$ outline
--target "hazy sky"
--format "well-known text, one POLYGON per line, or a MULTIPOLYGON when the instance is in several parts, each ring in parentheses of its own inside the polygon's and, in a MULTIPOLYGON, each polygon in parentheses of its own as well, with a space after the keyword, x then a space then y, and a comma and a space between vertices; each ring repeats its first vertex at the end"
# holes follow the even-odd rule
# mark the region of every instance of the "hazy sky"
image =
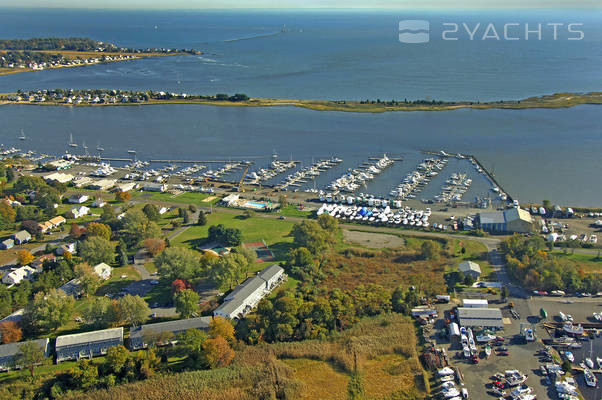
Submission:
POLYGON ((77 8, 116 8, 139 9, 196 9, 263 8, 278 9, 291 8, 388 8, 421 9, 429 8, 437 9, 472 8, 601 8, 602 0, 460 0, 303 0, 0 0, 0 7, 22 7, 77 8))

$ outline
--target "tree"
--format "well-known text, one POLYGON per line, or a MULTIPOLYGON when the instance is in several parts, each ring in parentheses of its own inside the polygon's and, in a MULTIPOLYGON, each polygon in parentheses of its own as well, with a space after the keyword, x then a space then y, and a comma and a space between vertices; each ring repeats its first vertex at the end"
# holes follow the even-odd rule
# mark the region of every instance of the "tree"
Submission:
POLYGON ((310 220, 305 220, 292 226, 290 234, 294 239, 295 247, 304 247, 314 254, 318 254, 328 247, 329 239, 329 235, 316 221, 310 220))
POLYGON ((229 287, 231 289, 235 285, 242 281, 247 275, 249 266, 246 259, 242 255, 235 253, 228 253, 215 261, 211 266, 209 271, 209 275, 213 282, 220 288, 225 289, 229 287))
POLYGON ((155 222, 149 220, 141 210, 137 209, 132 209, 127 212, 122 220, 123 228, 124 232, 131 242, 136 244, 145 239, 159 237, 161 230, 155 222))
POLYGON ((207 219, 206 214, 202 211, 200 211, 199 214, 198 218, 197 225, 201 226, 205 226, 207 223, 207 219))
POLYGON ((106 205, 102 207, 101 218, 101 222, 105 224, 113 224, 116 219, 115 211, 114 210, 112 206, 108 204, 104 204, 106 205))
POLYGON ((15 360, 15 364, 29 370, 32 378, 34 377, 34 370, 36 366, 42 364, 46 361, 45 352, 44 346, 33 341, 29 341, 23 343, 19 345, 19 349, 15 360))
POLYGON ((21 229, 25 230, 32 235, 36 235, 39 231, 38 222, 34 220, 26 220, 21 222, 21 229))
POLYGON ((33 255, 29 250, 24 249, 22 250, 18 250, 17 253, 17 263, 22 266, 28 265, 34 260, 34 256, 33 255))
POLYGON ((160 218, 160 214, 158 208, 153 204, 147 203, 142 209, 143 212, 149 220, 154 221, 158 221, 160 218))
POLYGON ((20 341, 22 337, 22 331, 16 322, 12 321, 6 321, 0 323, 0 332, 1 340, 2 344, 14 343, 20 341))
POLYGON ((98 367, 93 363, 89 360, 84 359, 78 362, 77 366, 69 370, 69 374, 72 381, 78 389, 92 389, 97 385, 99 376, 98 367))
POLYGON ((100 277, 88 263, 82 263, 75 266, 74 271, 76 276, 80 282, 79 287, 87 297, 91 294, 94 294, 99 287, 100 287, 102 282, 100 277))
POLYGON ((86 234, 87 237, 100 237, 106 240, 110 240, 111 236, 111 229, 108 225, 101 223, 91 222, 87 225, 86 234))
POLYGON ((126 365, 131 356, 130 352, 122 345, 119 345, 108 348, 106 356, 104 362, 104 369, 116 375, 120 374, 126 365))
POLYGON ((81 313, 84 324, 90 327, 100 329, 107 328, 113 325, 119 319, 116 300, 115 301, 103 296, 104 297, 94 297, 91 301, 87 302, 81 313))
POLYGON ((117 308, 119 317, 120 320, 129 325, 137 326, 146 321, 150 313, 150 309, 146 301, 139 296, 125 295, 119 299, 117 308))
POLYGON ((176 310, 182 318, 189 318, 198 311, 198 304, 201 297, 193 290, 189 289, 185 289, 176 292, 174 296, 174 302, 176 310))
POLYGON ((421 247, 421 255, 423 259, 428 260, 435 261, 440 258, 441 251, 441 247, 439 243, 431 240, 425 240, 421 247))
POLYGON ((14 223, 16 219, 16 212, 14 208, 6 201, 0 201, 0 220, 1 220, 4 227, 6 227, 10 226, 10 224, 14 223))
POLYGON ((203 348, 208 365, 212 368, 221 368, 229 365, 234 357, 235 353, 224 338, 218 335, 217 337, 208 339, 203 343, 203 348))
POLYGON ((278 201, 279 204, 281 209, 284 208, 286 208, 288 205, 288 201, 286 196, 284 195, 280 195, 278 201))
POLYGON ((28 303, 24 310, 22 320, 22 324, 25 329, 34 333, 42 333, 54 331, 67 322, 72 318, 75 302, 74 298, 52 288, 48 293, 40 292, 36 293, 32 301, 28 303))
POLYGON ((155 258, 155 264, 157 267, 161 276, 165 277, 169 282, 177 279, 182 279, 191 280, 201 274, 200 268, 199 257, 197 253, 184 247, 175 246, 166 248, 164 251, 155 258))
POLYGON ((74 239, 78 239, 82 236, 85 231, 85 230, 76 223, 72 223, 70 229, 69 236, 74 239))
POLYGON ((165 249, 165 241, 162 239, 155 239, 149 238, 144 241, 144 245, 149 252, 153 257, 157 256, 160 253, 165 249))
POLYGON ((219 316, 215 316, 211 321, 209 325, 209 333, 210 337, 215 338, 219 336, 223 337, 229 343, 233 343, 235 340, 235 335, 234 326, 226 319, 219 316))
POLYGON ((118 202, 122 203, 127 202, 131 199, 131 195, 129 191, 118 191, 115 196, 115 200, 118 202))
POLYGON ((402 286, 398 286, 393 292, 391 298, 392 307, 393 311, 400 313, 406 313, 408 310, 404 300, 405 298, 404 288, 402 286))
POLYGON ((227 228, 222 224, 210 226, 208 231, 209 237, 208 236, 209 241, 221 243, 227 246, 235 247, 242 243, 242 233, 239 229, 233 228, 227 228))
POLYGON ((113 263, 115 260, 115 246, 110 241, 98 236, 94 236, 86 239, 79 245, 79 254, 82 259, 92 265, 96 265, 103 262, 109 264, 113 263))
POLYGON ((191 287, 190 283, 188 281, 181 279, 177 279, 173 281, 171 285, 172 291, 175 294, 180 291, 186 289, 190 289, 191 287))

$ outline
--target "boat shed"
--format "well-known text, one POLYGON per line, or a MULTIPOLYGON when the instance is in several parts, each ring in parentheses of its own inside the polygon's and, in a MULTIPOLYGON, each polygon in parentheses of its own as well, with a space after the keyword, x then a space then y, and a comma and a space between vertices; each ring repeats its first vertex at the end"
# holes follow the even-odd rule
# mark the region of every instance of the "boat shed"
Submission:
POLYGON ((458 270, 465 274, 465 275, 469 275, 476 279, 478 279, 479 278, 481 274, 481 270, 480 265, 472 261, 464 261, 458 265, 458 270))
POLYGON ((142 325, 138 327, 132 327, 130 330, 130 339, 129 346, 131 350, 138 350, 147 347, 148 345, 147 341, 154 335, 159 335, 166 332, 171 332, 174 336, 189 329, 208 330, 212 317, 200 317, 194 318, 142 325))
POLYGON ((90 358, 94 356, 106 355, 109 348, 123 344, 123 327, 115 328, 75 334, 59 336, 56 339, 55 352, 56 350, 56 363, 67 360, 78 360, 81 358, 90 358))
POLYGON ((498 308, 481 308, 459 307, 458 310, 458 318, 460 326, 468 328, 478 327, 487 328, 497 328, 501 329, 504 325, 501 310, 498 308))
POLYGON ((452 344, 452 346, 457 346, 460 344, 461 340, 461 336, 458 324, 456 322, 452 322, 449 326, 449 337, 450 341, 452 344))
POLYGON ((529 212, 517 207, 515 207, 502 211, 479 213, 478 216, 479 226, 485 231, 493 233, 528 233, 533 231, 533 220, 529 212))

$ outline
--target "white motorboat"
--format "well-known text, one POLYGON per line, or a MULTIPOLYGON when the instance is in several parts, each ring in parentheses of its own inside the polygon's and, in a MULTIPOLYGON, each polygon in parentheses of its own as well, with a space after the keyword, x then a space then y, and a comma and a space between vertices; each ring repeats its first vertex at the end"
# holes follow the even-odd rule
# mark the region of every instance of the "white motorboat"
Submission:
POLYGON ((591 369, 595 368, 594 367, 594 363, 592 359, 588 357, 585 360, 585 364, 591 369))
POLYGON ((444 368, 438 370, 438 375, 442 376, 453 375, 455 374, 454 370, 452 368, 448 367, 444 367, 444 368))
POLYGON ((564 354, 566 359, 572 363, 575 359, 573 353, 569 351, 566 351, 564 354))
POLYGON ((591 369, 585 368, 584 371, 584 378, 587 385, 587 386, 592 387, 596 387, 597 385, 597 378, 594 376, 596 375, 589 370, 591 369))

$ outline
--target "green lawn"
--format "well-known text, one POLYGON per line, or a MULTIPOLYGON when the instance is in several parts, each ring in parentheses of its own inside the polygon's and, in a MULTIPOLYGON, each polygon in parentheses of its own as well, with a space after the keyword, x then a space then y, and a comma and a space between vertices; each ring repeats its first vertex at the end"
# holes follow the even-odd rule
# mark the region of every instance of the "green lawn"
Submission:
POLYGON ((142 193, 139 197, 151 200, 157 201, 161 201, 169 203, 192 204, 198 206, 208 206, 215 203, 221 199, 220 197, 217 197, 211 201, 205 202, 203 200, 213 195, 208 193, 188 192, 184 192, 180 194, 176 195, 169 193, 160 193, 150 192, 148 193, 142 193))
POLYGON ((280 209, 280 214, 285 216, 292 217, 298 217, 303 218, 311 216, 315 212, 311 211, 307 211, 299 210, 297 206, 291 205, 289 205, 285 207, 280 209))
POLYGON ((599 258, 596 250, 594 248, 594 253, 580 253, 576 252, 572 255, 570 249, 568 249, 566 254, 563 250, 557 250, 553 251, 553 254, 563 259, 567 259, 572 261, 579 265, 585 272, 594 272, 598 273, 602 272, 602 256, 599 258))
POLYGON ((159 284, 155 285, 153 289, 146 294, 143 298, 147 301, 148 304, 152 306, 156 302, 160 304, 170 303, 173 299, 171 287, 169 283, 161 280, 159 284))
POLYGON ((192 226, 171 241, 171 245, 183 245, 194 249, 206 241, 208 234, 208 228, 212 225, 223 224, 227 227, 232 227, 240 229, 243 235, 243 242, 254 242, 264 240, 274 253, 276 260, 282 260, 290 248, 292 243, 292 238, 287 236, 293 226, 293 222, 289 221, 262 217, 258 214, 246 219, 242 214, 238 214, 227 212, 215 212, 207 216, 207 225, 203 226, 192 226))

